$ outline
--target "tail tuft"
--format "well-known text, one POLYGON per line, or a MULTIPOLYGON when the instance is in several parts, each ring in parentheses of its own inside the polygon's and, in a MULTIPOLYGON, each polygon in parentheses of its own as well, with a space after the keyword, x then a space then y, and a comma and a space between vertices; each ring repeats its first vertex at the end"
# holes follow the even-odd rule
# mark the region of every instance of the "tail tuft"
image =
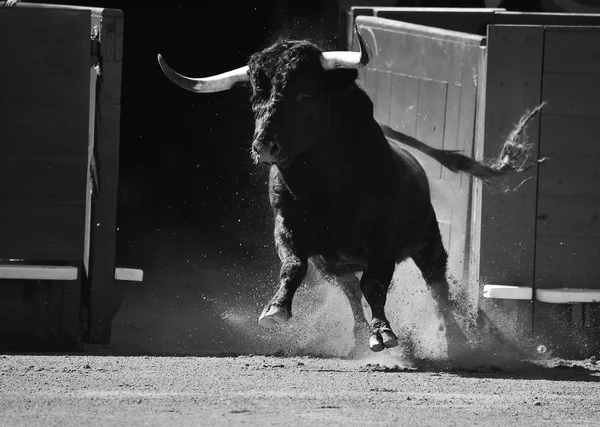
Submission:
POLYGON ((532 119, 539 113, 546 103, 544 102, 533 109, 525 112, 513 129, 504 143, 498 157, 489 161, 477 161, 452 150, 444 150, 433 148, 414 138, 392 129, 388 126, 380 125, 386 137, 416 149, 435 159, 448 169, 454 172, 465 172, 478 178, 491 187, 503 193, 508 193, 516 191, 531 178, 525 180, 512 189, 506 184, 499 182, 498 178, 502 178, 517 173, 524 172, 546 159, 533 160, 530 152, 534 145, 527 141, 526 132, 527 126, 532 119))

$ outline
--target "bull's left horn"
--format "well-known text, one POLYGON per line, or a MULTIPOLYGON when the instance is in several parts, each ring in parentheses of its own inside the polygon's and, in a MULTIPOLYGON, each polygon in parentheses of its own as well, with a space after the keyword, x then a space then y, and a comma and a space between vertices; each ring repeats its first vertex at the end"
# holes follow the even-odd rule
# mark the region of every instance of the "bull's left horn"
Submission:
POLYGON ((168 66, 160 54, 158 54, 158 62, 163 72, 169 80, 178 86, 189 91, 200 93, 208 93, 225 91, 231 88, 235 83, 249 80, 248 71, 248 66, 244 66, 221 74, 203 78, 192 78, 181 75, 168 66))
POLYGON ((355 23, 355 30, 357 34, 360 48, 360 52, 344 51, 323 52, 321 60, 322 65, 325 70, 330 70, 340 68, 352 68, 357 69, 366 66, 370 60, 371 56, 370 48, 365 39, 359 31, 357 26, 355 23))

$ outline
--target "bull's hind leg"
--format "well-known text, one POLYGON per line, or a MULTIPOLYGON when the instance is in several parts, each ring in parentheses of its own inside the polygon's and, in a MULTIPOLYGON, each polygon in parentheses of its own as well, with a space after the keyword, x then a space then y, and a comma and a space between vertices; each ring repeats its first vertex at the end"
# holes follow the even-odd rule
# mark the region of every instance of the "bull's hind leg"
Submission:
POLYGON ((387 298, 388 290, 393 276, 395 265, 395 261, 385 259, 385 257, 378 257, 373 254, 370 257, 368 268, 364 273, 361 279, 360 285, 365 298, 370 305, 372 314, 371 327, 371 333, 369 339, 369 346, 372 351, 379 352, 386 348, 394 347, 398 345, 398 340, 391 328, 384 309, 387 298))
POLYGON ((448 356, 452 358, 457 356, 468 348, 467 339, 459 325, 456 319, 454 303, 450 300, 449 291, 449 285, 446 277, 448 256, 443 244, 437 222, 435 218, 425 243, 412 257, 413 260, 422 273, 424 279, 432 294, 432 296, 437 304, 444 322, 448 347, 448 356))
POLYGON ((348 300, 353 316, 353 329, 355 341, 355 346, 352 353, 357 354, 359 348, 369 336, 370 326, 366 319, 362 303, 362 292, 360 286, 360 281, 354 273, 348 273, 338 277, 337 280, 339 282, 340 288, 348 300))

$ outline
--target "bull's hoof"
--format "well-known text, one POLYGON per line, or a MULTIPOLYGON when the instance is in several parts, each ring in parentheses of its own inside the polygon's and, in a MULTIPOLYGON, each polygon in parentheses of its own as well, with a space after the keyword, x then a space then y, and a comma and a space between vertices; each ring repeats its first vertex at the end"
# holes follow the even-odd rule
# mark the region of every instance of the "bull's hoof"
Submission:
POLYGON ((385 328, 380 328, 375 330, 374 330, 369 338, 369 348, 373 351, 377 352, 381 351, 386 348, 390 348, 398 346, 398 338, 391 329, 385 328))
POLYGON ((398 346, 398 340, 396 336, 391 329, 387 328, 379 328, 372 333, 369 339, 369 346, 371 350, 375 352, 379 352, 387 348, 392 348, 398 346))
POLYGON ((381 335, 379 333, 375 333, 369 337, 369 346, 371 350, 375 352, 379 352, 385 349, 381 335))
POLYGON ((384 329, 380 331, 382 337, 383 343, 386 348, 390 348, 398 346, 398 339, 391 329, 384 329))
POLYGON ((282 325, 288 321, 291 317, 291 313, 288 309, 274 305, 270 305, 265 307, 262 313, 259 318, 258 323, 263 327, 267 328, 271 328, 276 327, 282 325))

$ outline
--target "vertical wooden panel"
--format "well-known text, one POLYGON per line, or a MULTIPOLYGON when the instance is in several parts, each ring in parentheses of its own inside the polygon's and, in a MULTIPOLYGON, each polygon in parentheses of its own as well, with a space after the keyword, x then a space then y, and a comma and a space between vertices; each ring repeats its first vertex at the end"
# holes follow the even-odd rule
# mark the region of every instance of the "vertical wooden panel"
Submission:
MULTIPOLYGON (((536 288, 600 288, 600 271, 597 266, 600 255, 599 225, 600 221, 600 154, 597 131, 600 112, 597 106, 600 93, 600 66, 597 42, 600 38, 600 27, 546 27, 546 35, 543 86, 543 96, 549 103, 547 113, 542 117, 541 132, 545 138, 542 142, 541 152, 551 158, 539 167, 539 183, 538 236, 536 266, 536 288)), ((583 324, 573 326, 583 328, 583 324)))
POLYGON ((90 24, 90 11, 22 8, 0 8, 0 53, 2 57, 0 74, 0 258, 81 260, 83 255, 86 174, 87 170, 89 66, 90 48, 89 38, 90 24))
POLYGON ((391 73, 378 71, 373 71, 373 76, 374 80, 373 85, 376 94, 374 109, 374 117, 379 123, 387 125, 389 124, 391 88, 391 73))
MULTIPOLYGON (((550 27, 545 28, 545 36, 544 73, 566 73, 577 74, 600 73, 600 27, 550 27)), ((600 17, 598 17, 598 21, 596 25, 600 25, 600 17)))
POLYGON ((110 342, 111 323, 121 302, 114 280, 116 233, 116 215, 119 163, 121 77, 122 63, 115 54, 121 49, 114 46, 122 41, 122 37, 116 37, 117 28, 122 32, 122 23, 117 23, 124 18, 119 10, 105 10, 104 15, 101 36, 102 73, 98 79, 97 97, 96 152, 100 190, 94 201, 92 216, 90 258, 90 342, 106 344, 110 342))
MULTIPOLYGON (((419 94, 417 110, 417 123, 416 138, 425 143, 433 147, 441 149, 443 146, 445 125, 446 109, 447 85, 445 82, 441 82, 426 80, 421 80, 419 87, 419 94)), ((427 172, 429 177, 435 179, 441 179, 441 164, 429 157, 419 154, 419 160, 427 172)))
POLYGON ((417 110, 417 104, 419 89, 419 79, 410 76, 398 75, 393 74, 392 77, 392 93, 390 101, 390 122, 389 126, 414 138, 416 134, 417 110))
MULTIPOLYGON (((494 26, 489 26, 488 37, 485 126, 483 158, 493 158, 498 155, 506 138, 514 125, 525 111, 538 105, 541 101, 543 41, 543 28, 531 26, 494 26)), ((537 183, 537 166, 527 172, 508 178, 507 184, 514 187, 526 179, 530 179, 515 193, 506 195, 483 188, 481 202, 480 273, 481 284, 533 286, 534 276, 537 183)), ((535 119, 529 125, 528 136, 534 147, 531 154, 536 159, 538 151, 539 120, 535 119)))
POLYGON ((544 73, 544 79, 543 98, 548 104, 545 114, 578 115, 589 115, 596 116, 600 114, 598 106, 598 100, 600 97, 600 87, 597 83, 600 73, 581 74, 569 73, 544 73))

